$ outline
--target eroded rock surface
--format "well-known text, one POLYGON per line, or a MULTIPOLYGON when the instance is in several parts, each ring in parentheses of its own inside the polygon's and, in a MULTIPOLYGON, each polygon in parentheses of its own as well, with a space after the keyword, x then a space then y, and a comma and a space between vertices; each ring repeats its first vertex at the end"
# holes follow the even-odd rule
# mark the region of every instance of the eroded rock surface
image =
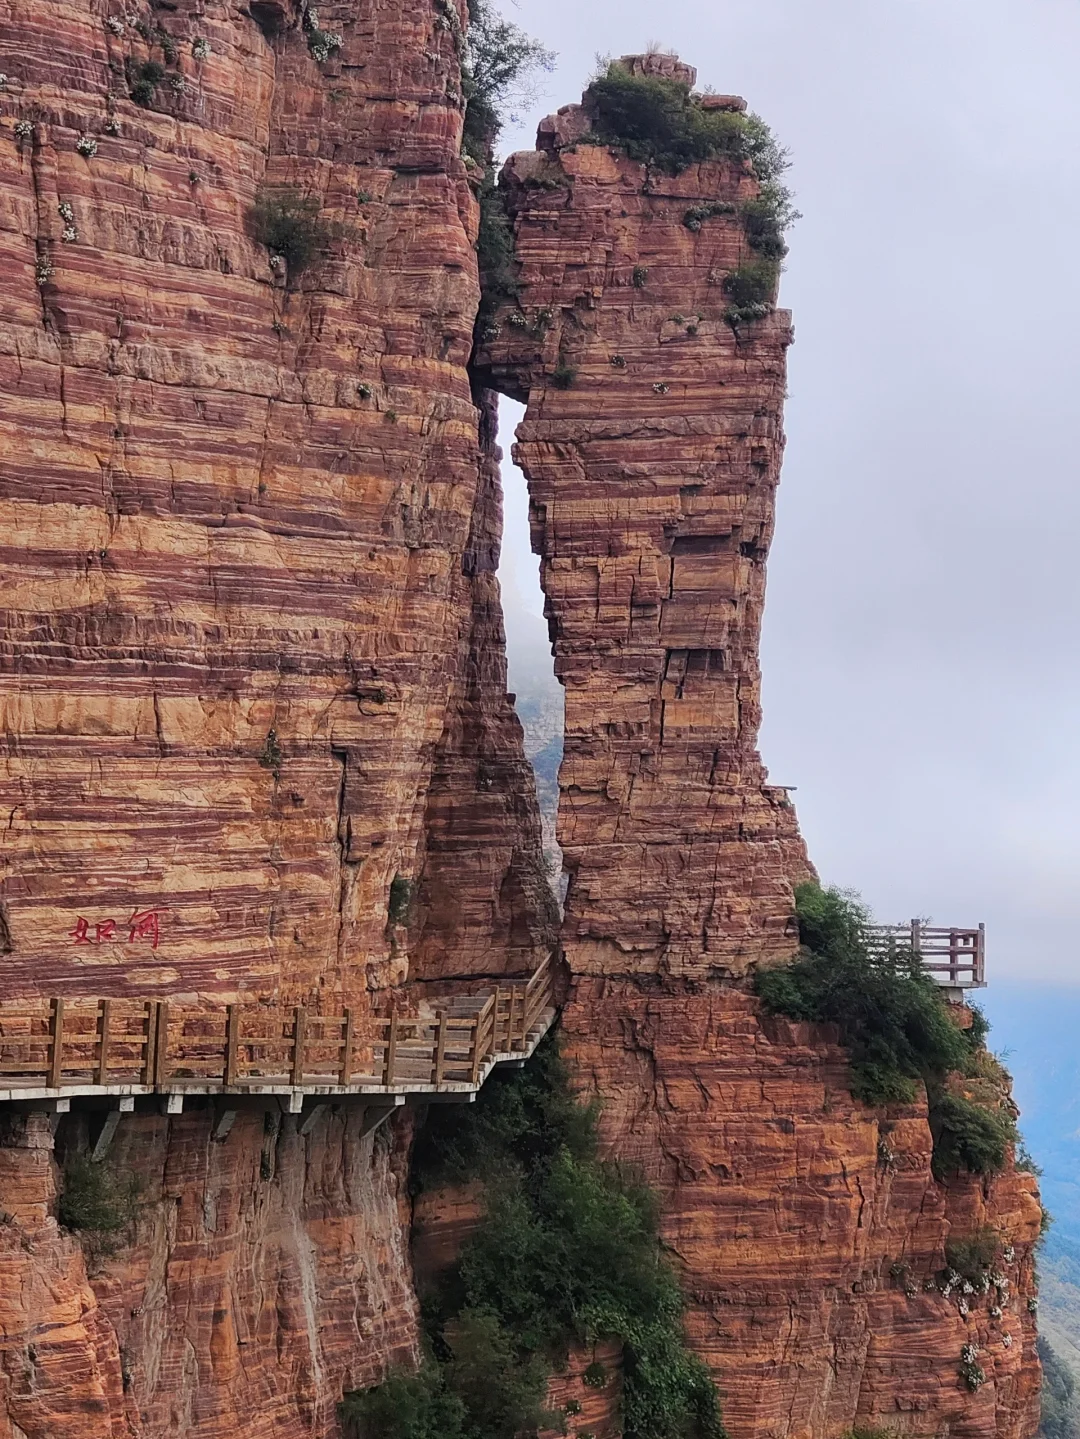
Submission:
POLYGON ((343 1390, 377 1381, 387 1361, 410 1362, 416 1349, 416 1310, 408 1264, 405 1177, 408 1132, 385 1128, 361 1139, 358 1109, 327 1114, 303 1137, 292 1115, 268 1125, 262 1112, 241 1112, 226 1137, 215 1140, 213 1112, 127 1119, 106 1160, 120 1172, 135 1171, 142 1181, 135 1241, 125 1236, 115 1255, 101 1255, 58 1228, 53 1213, 55 1173, 49 1116, 32 1115, 8 1132, 0 1152, 0 1192, 10 1211, 0 1231, 0 1325, 5 1347, 0 1386, 0 1435, 33 1439, 113 1439, 117 1436, 248 1435, 277 1439, 338 1434, 337 1406, 343 1390))
MULTIPOLYGON (((376 1001, 398 985, 527 971, 553 940, 532 783, 506 687, 496 568, 500 524, 490 402, 467 372, 477 300, 475 196, 460 152, 462 3, 330 0, 318 24, 343 42, 318 61, 293 0, 106 6, 94 0, 0 0, 6 82, 0 90, 0 502, 5 580, 0 646, 3 991, 376 1001), (263 183, 316 193, 333 237, 316 265, 292 274, 250 236, 249 209, 263 183), (148 63, 164 73, 133 103, 148 63)), ((762 1020, 740 977, 794 951, 791 886, 810 872, 791 807, 758 759, 758 636, 781 450, 786 312, 732 328, 722 280, 747 252, 737 208, 756 188, 746 168, 720 159, 665 177, 583 139, 588 121, 570 106, 541 126, 541 149, 508 165, 522 294, 485 338, 474 380, 529 398, 520 439, 567 717, 559 835, 571 877, 563 939, 573 983, 564 1023, 582 1080, 604 1095, 607 1140, 662 1190, 665 1237, 685 1270, 692 1340, 716 1372, 734 1439, 831 1439, 864 1422, 923 1436, 1028 1439, 1036 1419, 1031 1250, 1039 1215, 1029 1177, 935 1183, 924 1108, 880 1116, 851 1101, 844 1055, 821 1034, 762 1020), (930 1290, 947 1235, 998 1227, 1013 1253, 994 1296, 930 1290), (957 1372, 964 1343, 975 1343, 988 1381, 971 1393, 957 1372), (685 212, 704 202, 736 207, 688 227, 685 212)), ((13 1118, 0 1146, 0 1439, 336 1438, 339 1394, 417 1352, 404 1171, 409 1122, 364 1138, 358 1114, 326 1113, 302 1136, 294 1117, 206 1110, 123 1120, 109 1160, 144 1177, 144 1201, 131 1243, 96 1263, 55 1222, 54 1128, 45 1114, 13 1118)), ((445 1263, 476 1213, 444 1195, 417 1218, 423 1263, 445 1263)), ((592 1433, 612 1432, 617 1386, 585 1397, 592 1433)), ((672 57, 637 57, 633 67, 693 79, 672 57)), ((578 1355, 554 1397, 584 1388, 578 1355)))
MULTIPOLYGON (((728 323, 724 277, 752 257, 739 207, 758 192, 750 170, 720 158, 670 176, 587 141, 589 115, 572 105, 541 123, 537 150, 511 157, 503 181, 519 265, 520 295, 498 312, 479 355, 493 384, 529 402, 515 453, 529 480, 533 529, 567 715, 558 832, 571 878, 562 940, 574 983, 562 1020, 578 1074, 604 1100, 602 1127, 611 1152, 642 1168, 664 1197, 662 1232, 685 1273, 692 1341, 714 1370, 732 1435, 830 1437, 873 1426, 915 1435, 1030 1436, 1038 1422, 1039 1367, 1034 1353, 1033 1254, 1041 1214, 1030 1174, 934 1181, 925 1104, 879 1114, 852 1100, 846 1058, 821 1032, 764 1019, 740 977, 795 951, 792 887, 810 873, 786 792, 768 785, 756 748, 759 713, 758 637, 783 440, 781 418, 790 318, 782 309, 749 323, 728 323), (987 1225, 997 1229, 1013 1258, 990 1294, 941 1293, 945 1243, 987 1225), (986 1379, 973 1393, 960 1374, 963 1346, 973 1344, 986 1379)), ((669 57, 628 57, 630 69, 693 78, 669 57)), ((736 97, 710 97, 708 105, 745 109, 736 97)))
POLYGON ((528 971, 548 948, 534 798, 506 685, 496 579, 501 507, 466 370, 477 300, 474 197, 461 155, 461 21, 454 7, 332 0, 318 9, 319 26, 343 41, 321 65, 311 53, 299 5, 280 0, 245 11, 221 2, 111 7, 73 0, 43 6, 3 0, 6 83, 0 95, 0 356, 4 597, 0 678, 6 986, 77 992, 271 995, 313 1002, 325 991, 357 998, 401 981, 422 930, 423 973, 528 971), (320 199, 329 250, 299 274, 250 237, 250 210, 261 186, 293 186, 320 199), (416 897, 406 924, 387 923, 394 877, 416 897), (128 97, 149 64, 164 72, 144 106, 128 97), (158 945, 131 935, 131 915, 157 914, 158 945), (453 912, 441 876, 453 864, 453 912), (116 935, 97 944, 98 924, 111 921, 116 935))
POLYGON ((478 357, 495 385, 529 399, 514 455, 529 479, 534 546, 539 551, 558 676, 566 688, 566 729, 558 836, 571 877, 563 937, 574 973, 734 974, 793 953, 791 885, 810 872, 786 792, 769 786, 756 748, 760 714, 759 632, 783 441, 781 416, 791 319, 783 310, 738 331, 725 322, 724 277, 749 251, 737 216, 712 218, 695 232, 683 223, 687 211, 707 198, 733 203, 756 194, 756 183, 742 166, 720 158, 668 176, 599 145, 572 143, 589 125, 570 106, 541 127, 541 138, 570 137, 563 147, 513 155, 503 173, 519 268, 520 299, 499 312, 478 357))

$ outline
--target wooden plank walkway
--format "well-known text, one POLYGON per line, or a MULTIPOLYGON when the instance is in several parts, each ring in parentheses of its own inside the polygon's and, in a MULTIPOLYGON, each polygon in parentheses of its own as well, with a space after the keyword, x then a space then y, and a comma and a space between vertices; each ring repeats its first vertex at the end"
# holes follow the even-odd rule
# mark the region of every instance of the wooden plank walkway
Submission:
POLYGON ((950 988, 985 988, 985 925, 972 929, 935 927, 913 918, 908 924, 870 926, 871 945, 877 950, 910 950, 920 957, 922 967, 944 986, 950 988))
POLYGON ((163 1001, 57 997, 0 1004, 0 1102, 94 1096, 213 1094, 315 1096, 432 1094, 469 1100, 482 1085, 496 1064, 528 1058, 555 1018, 551 962, 545 961, 527 983, 513 983, 473 995, 448 997, 429 1013, 380 1017, 348 1009, 329 1017, 298 1006, 287 1010, 256 1004, 194 1007, 163 1001))

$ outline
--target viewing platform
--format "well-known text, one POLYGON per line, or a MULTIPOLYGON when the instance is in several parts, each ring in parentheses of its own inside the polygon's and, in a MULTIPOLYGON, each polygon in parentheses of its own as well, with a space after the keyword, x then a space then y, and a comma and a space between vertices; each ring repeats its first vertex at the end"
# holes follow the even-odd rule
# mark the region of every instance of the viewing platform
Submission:
POLYGON ((220 1096, 277 1101, 286 1112, 301 1114, 306 1099, 338 1100, 358 1096, 388 1111, 408 1099, 471 1102, 495 1066, 527 1060, 555 1018, 552 965, 547 959, 528 980, 423 1004, 419 1014, 378 1016, 349 1009, 327 1016, 300 1006, 284 1009, 256 1003, 190 1006, 166 1001, 63 997, 0 1003, 0 1103, 25 1103, 64 1112, 74 1099, 106 1098, 121 1112, 133 1110, 138 1097, 153 1097, 167 1113, 181 1113, 186 1096, 220 1096))
MULTIPOLYGON (((305 1102, 357 1098, 385 1114, 407 1100, 471 1102, 497 1064, 524 1062, 556 1019, 551 960, 547 961, 527 980, 421 1004, 419 1013, 380 1016, 349 1009, 329 1016, 298 1006, 287 1009, 260 1004, 185 1005, 165 1000, 57 997, 0 1003, 0 1102, 67 1111, 73 1099, 106 1101, 105 1107, 130 1112, 139 1098, 160 1104, 166 1113, 181 1113, 186 1096, 272 1101, 287 1112, 302 1114, 305 1102)), ((906 924, 871 926, 869 939, 874 950, 916 953, 924 969, 955 999, 985 984, 985 929, 938 928, 915 918, 906 924)))
POLYGON ((923 969, 945 988, 959 990, 985 987, 985 924, 973 929, 937 927, 913 918, 906 924, 870 926, 871 942, 874 948, 913 952, 920 958, 923 969))

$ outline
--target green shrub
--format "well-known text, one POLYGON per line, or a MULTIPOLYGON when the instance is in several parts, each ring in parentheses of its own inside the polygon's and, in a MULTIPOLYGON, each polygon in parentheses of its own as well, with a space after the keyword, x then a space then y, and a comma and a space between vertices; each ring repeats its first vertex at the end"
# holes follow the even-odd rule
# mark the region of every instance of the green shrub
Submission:
POLYGON ((554 1043, 544 1043, 521 1070, 509 1076, 498 1070, 480 1092, 476 1103, 464 1108, 432 1109, 414 1144, 410 1181, 414 1193, 449 1184, 463 1184, 478 1178, 490 1185, 510 1169, 514 1174, 543 1172, 562 1152, 583 1161, 596 1153, 595 1129, 599 1114, 597 1103, 581 1103, 571 1091, 569 1073, 554 1043))
MULTIPOLYGON (((682 1329, 683 1300, 674 1275, 659 1250, 655 1201, 648 1190, 598 1157, 595 1107, 577 1103, 555 1046, 549 1041, 519 1073, 493 1076, 469 1111, 454 1113, 434 1106, 414 1148, 413 1189, 446 1182, 482 1181, 486 1198, 485 1218, 424 1308, 430 1351, 411 1412, 430 1413, 429 1395, 451 1395, 463 1406, 462 1430, 444 1429, 449 1439, 506 1439, 554 1418, 540 1413, 546 1376, 563 1363, 570 1346, 614 1337, 624 1346, 624 1433, 628 1439, 720 1439, 723 1433, 714 1387, 703 1364, 688 1351, 682 1329)), ((345 1411, 361 1428, 362 1439, 429 1439, 429 1430, 371 1426, 372 1407, 380 1404, 370 1393, 349 1398, 345 1411)))
POLYGON ((136 1215, 141 1186, 134 1174, 119 1175, 104 1162, 94 1162, 86 1154, 73 1154, 67 1159, 62 1172, 62 1187, 58 1201, 57 1218, 64 1227, 92 1238, 103 1253, 113 1252, 118 1244, 118 1238, 133 1222, 136 1215))
POLYGON ((769 1009, 795 1019, 835 1023, 851 1055, 854 1095, 870 1104, 913 1100, 919 1081, 962 1068, 970 1052, 968 1041, 951 1017, 948 1006, 933 979, 922 970, 917 957, 905 951, 882 953, 867 949, 868 913, 855 899, 837 890, 806 883, 796 890, 796 910, 803 949, 792 967, 761 972, 756 979, 757 991, 769 1009))
POLYGON ((1026 1143, 1021 1140, 1018 1144, 1014 1163, 1016 1170, 1031 1173, 1037 1177, 1041 1176, 1043 1172, 1042 1167, 1037 1163, 1027 1147, 1026 1143))
POLYGON ((560 360, 552 372, 552 383, 556 388, 564 390, 572 387, 577 377, 578 372, 576 368, 560 360))
POLYGON ((783 186, 771 182, 762 186, 759 195, 741 205, 741 216, 748 243, 752 249, 765 259, 780 262, 789 250, 784 237, 786 231, 799 216, 793 205, 790 192, 783 186))
POLYGON ((965 1239, 949 1239, 944 1247, 948 1266, 974 1286, 978 1287, 993 1265, 1001 1246, 1000 1234, 991 1227, 984 1226, 965 1239))
POLYGON ((464 1407, 456 1396, 446 1391, 441 1368, 428 1361, 416 1374, 401 1370, 391 1371, 382 1383, 370 1389, 349 1394, 342 1404, 342 1418, 348 1428, 360 1439, 457 1439, 463 1433, 464 1407))
POLYGON ((729 202, 710 202, 691 207, 683 214, 683 225, 694 233, 700 230, 704 221, 720 216, 730 216, 736 212, 736 206, 729 202))
POLYGON ((395 874, 390 887, 388 903, 388 924, 399 924, 404 923, 408 916, 413 896, 413 884, 405 875, 395 874))
POLYGON ((309 266, 319 251, 324 248, 330 237, 330 232, 320 218, 321 203, 317 196, 306 196, 294 187, 263 188, 259 192, 249 214, 249 227, 252 238, 286 260, 291 278, 309 266))
POLYGON ((258 762, 260 766, 271 771, 276 779, 280 777, 280 772, 283 756, 275 727, 271 727, 267 734, 263 748, 258 757, 258 762))
POLYGON ((648 267, 642 266, 637 266, 633 268, 632 277, 632 283, 635 288, 643 288, 646 286, 649 272, 648 267))
POLYGON ((585 141, 618 146, 631 158, 674 174, 693 163, 724 155, 751 163, 761 184, 777 182, 789 163, 786 153, 777 144, 764 122, 757 115, 705 108, 687 85, 667 77, 635 75, 615 61, 603 73, 592 81, 583 98, 593 131, 585 141))
POLYGON ((490 172, 482 180, 478 195, 480 211, 477 244, 477 251, 481 298, 476 321, 475 333, 478 339, 486 338, 496 310, 504 303, 516 300, 519 292, 515 260, 513 231, 506 209, 504 192, 500 190, 490 172))
POLYGON ((130 98, 137 104, 148 108, 153 102, 156 90, 165 77, 165 69, 160 63, 150 60, 140 63, 130 56, 125 59, 125 77, 127 81, 130 98))
POLYGON ((926 1084, 934 1144, 933 1171, 939 1179, 962 1168, 977 1173, 995 1172, 1005 1164, 1009 1145, 1016 1139, 1015 1122, 999 1101, 1000 1089, 992 1084, 984 1086, 990 1093, 982 1104, 946 1088, 949 1074, 965 1074, 974 1067, 988 1029, 982 1016, 967 1032, 958 1027, 937 983, 922 969, 918 956, 902 950, 883 951, 868 946, 869 913, 855 898, 838 890, 807 883, 796 889, 796 912, 802 950, 792 966, 758 973, 754 987, 768 1010, 794 1019, 835 1024, 851 1058, 853 1095, 871 1105, 912 1101, 920 1081, 926 1084))
POLYGON ((723 290, 731 303, 725 317, 731 323, 739 323, 762 317, 773 308, 779 277, 779 267, 775 260, 760 259, 741 266, 727 275, 723 282, 723 290))
POLYGON ((1008 1113, 989 1109, 961 1095, 944 1091, 931 1100, 930 1123, 934 1141, 932 1168, 935 1176, 940 1179, 961 1169, 984 1174, 1000 1171, 1006 1162, 1009 1147, 1017 1137, 1015 1122, 1008 1113))

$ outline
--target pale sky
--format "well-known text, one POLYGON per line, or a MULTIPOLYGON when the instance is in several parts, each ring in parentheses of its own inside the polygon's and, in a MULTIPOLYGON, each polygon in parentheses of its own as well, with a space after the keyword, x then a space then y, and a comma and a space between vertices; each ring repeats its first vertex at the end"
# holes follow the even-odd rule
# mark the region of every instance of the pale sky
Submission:
MULTIPOLYGON (((674 0, 660 7, 635 0, 504 0, 503 12, 560 54, 528 121, 506 133, 504 150, 531 146, 537 117, 578 97, 599 52, 628 53, 658 40, 698 67, 699 84, 743 94, 792 150, 791 180, 803 218, 795 228, 780 301, 795 313, 785 460, 766 611, 763 754, 774 781, 791 785, 811 854, 825 881, 859 889, 884 920, 924 914, 943 924, 987 923, 989 972, 1080 982, 1080 683, 1076 657, 1080 610, 1080 514, 1073 420, 1080 323, 1080 269, 1075 258, 1080 202, 1080 0, 674 0)), ((505 465, 508 516, 503 579, 538 607, 519 477, 505 465)), ((521 411, 503 401, 510 431, 521 411)))

